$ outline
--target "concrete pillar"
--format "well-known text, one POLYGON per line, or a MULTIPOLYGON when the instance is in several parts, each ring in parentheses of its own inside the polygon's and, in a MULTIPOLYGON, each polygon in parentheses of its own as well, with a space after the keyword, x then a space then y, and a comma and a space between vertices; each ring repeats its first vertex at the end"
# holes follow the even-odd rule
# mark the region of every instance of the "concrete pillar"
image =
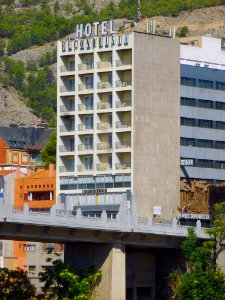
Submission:
POLYGON ((79 242, 75 243, 69 243, 65 244, 65 262, 70 264, 77 270, 87 268, 93 265, 101 269, 103 273, 103 277, 101 283, 96 289, 95 300, 125 300, 126 279, 125 260, 125 252, 124 245, 118 244, 106 244, 88 243, 79 242))

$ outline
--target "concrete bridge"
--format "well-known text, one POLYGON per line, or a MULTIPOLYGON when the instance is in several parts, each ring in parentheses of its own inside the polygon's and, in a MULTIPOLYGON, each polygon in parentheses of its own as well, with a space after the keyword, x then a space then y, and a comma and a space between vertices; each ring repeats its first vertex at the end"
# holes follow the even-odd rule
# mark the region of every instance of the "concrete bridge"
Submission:
MULTIPOLYGON (((168 292, 165 287, 168 274, 171 270, 179 264, 181 258, 179 249, 181 241, 187 236, 187 227, 181 226, 176 218, 169 220, 163 220, 157 221, 153 219, 136 215, 135 202, 133 201, 130 209, 127 209, 124 200, 124 205, 120 205, 119 211, 115 219, 107 218, 106 211, 103 211, 100 217, 91 217, 83 216, 80 208, 77 209, 75 214, 72 210, 66 210, 61 207, 53 206, 49 212, 36 212, 30 211, 28 205, 24 205, 23 209, 19 209, 11 205, 6 201, 0 203, 0 239, 6 239, 44 241, 60 242, 65 243, 65 261, 70 263, 77 268, 87 267, 94 264, 103 270, 103 279, 97 291, 96 299, 107 300, 129 300, 144 299, 148 300, 159 299, 168 299, 168 292)), ((201 240, 208 237, 201 226, 201 222, 197 220, 196 233, 201 240)))

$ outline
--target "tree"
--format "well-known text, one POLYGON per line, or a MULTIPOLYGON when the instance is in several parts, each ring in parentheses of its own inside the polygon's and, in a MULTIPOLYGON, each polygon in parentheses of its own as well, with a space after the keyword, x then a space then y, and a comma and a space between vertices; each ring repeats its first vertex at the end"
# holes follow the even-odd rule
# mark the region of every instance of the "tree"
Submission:
POLYGON ((51 163, 57 164, 56 163, 56 138, 57 140, 56 132, 54 132, 51 136, 49 141, 46 145, 42 150, 41 152, 43 161, 44 161, 46 167, 51 163))
POLYGON ((213 228, 206 230, 209 235, 209 240, 207 240, 201 244, 199 242, 193 228, 189 228, 188 233, 188 238, 183 243, 181 248, 186 262, 185 271, 184 273, 180 269, 171 273, 169 277, 171 286, 175 299, 182 300, 209 300, 214 299, 221 300, 225 300, 225 278, 223 273, 217 264, 217 259, 219 254, 223 248, 225 233, 225 220, 224 216, 225 208, 225 203, 221 204, 216 204, 214 209, 213 224, 213 228))
POLYGON ((94 290, 96 286, 100 283, 102 276, 102 271, 93 267, 79 272, 75 272, 71 266, 64 263, 59 259, 53 261, 51 267, 47 268, 46 272, 39 273, 39 280, 44 283, 44 293, 48 295, 51 299, 56 296, 58 299, 71 300, 90 300, 93 295, 94 290))
POLYGON ((3 268, 1 269, 0 270, 0 299, 7 300, 17 299, 18 300, 27 300, 36 299, 35 296, 35 288, 30 282, 26 272, 20 269, 10 270, 7 268, 3 268))

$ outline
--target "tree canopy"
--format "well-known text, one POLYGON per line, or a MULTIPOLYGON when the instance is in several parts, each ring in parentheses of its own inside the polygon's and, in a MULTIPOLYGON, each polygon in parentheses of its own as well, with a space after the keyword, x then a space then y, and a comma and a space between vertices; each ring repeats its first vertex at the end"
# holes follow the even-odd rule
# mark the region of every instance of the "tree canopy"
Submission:
POLYGON ((57 164, 56 163, 56 142, 57 136, 55 131, 51 136, 49 141, 46 145, 42 150, 41 152, 43 161, 44 161, 46 167, 51 163, 57 164))

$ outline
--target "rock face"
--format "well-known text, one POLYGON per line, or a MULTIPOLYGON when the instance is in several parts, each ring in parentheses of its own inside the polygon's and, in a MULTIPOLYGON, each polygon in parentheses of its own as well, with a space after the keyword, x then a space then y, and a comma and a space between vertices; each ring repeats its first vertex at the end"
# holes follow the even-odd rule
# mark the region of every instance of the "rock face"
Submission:
POLYGON ((22 122, 28 125, 35 124, 36 124, 37 120, 37 118, 25 104, 14 88, 10 87, 6 89, 7 88, 0 87, 0 124, 2 126, 8 126, 10 123, 15 122, 13 123, 18 123, 22 122))

